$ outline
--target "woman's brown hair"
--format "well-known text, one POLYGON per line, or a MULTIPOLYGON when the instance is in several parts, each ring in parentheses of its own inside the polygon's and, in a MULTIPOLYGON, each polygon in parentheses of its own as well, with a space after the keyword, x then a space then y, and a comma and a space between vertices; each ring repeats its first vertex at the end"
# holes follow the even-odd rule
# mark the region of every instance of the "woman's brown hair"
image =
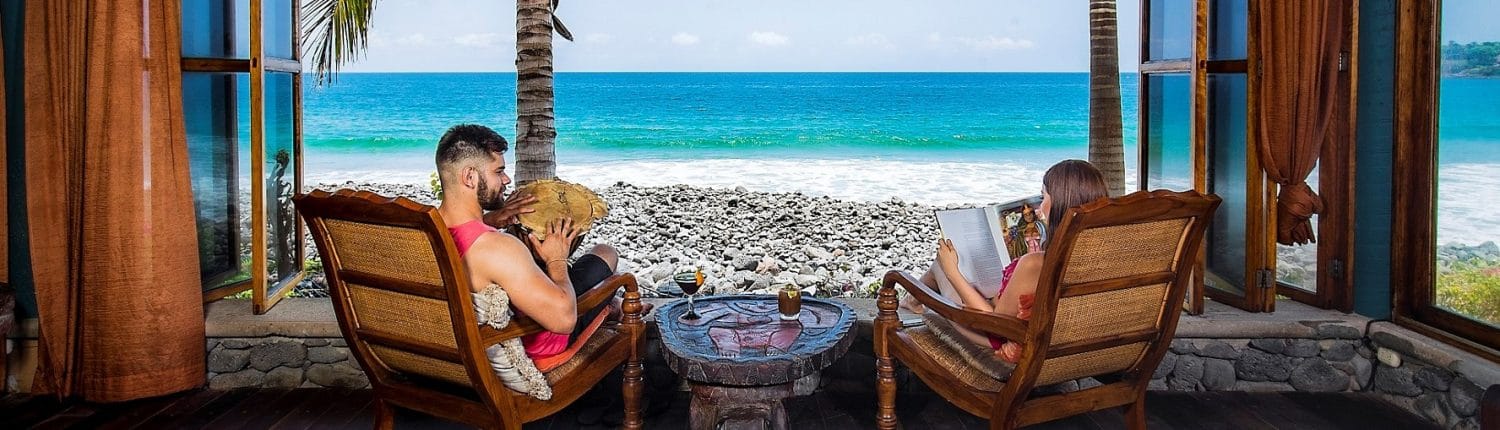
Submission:
POLYGON ((1047 208, 1047 228, 1050 230, 1058 227, 1066 210, 1107 196, 1108 192, 1102 175, 1098 169, 1088 162, 1083 160, 1070 159, 1059 162, 1047 170, 1043 178, 1043 186, 1051 198, 1051 206, 1047 208))

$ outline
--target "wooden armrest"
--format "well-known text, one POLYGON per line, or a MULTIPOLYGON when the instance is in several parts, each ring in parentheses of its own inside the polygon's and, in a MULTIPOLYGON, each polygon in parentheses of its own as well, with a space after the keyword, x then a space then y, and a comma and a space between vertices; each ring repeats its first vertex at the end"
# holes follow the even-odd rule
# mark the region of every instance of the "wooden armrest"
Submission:
MULTIPOLYGON (((1011 316, 977 310, 966 306, 961 307, 951 302, 905 271, 891 270, 884 276, 881 289, 891 289, 898 284, 927 308, 957 324, 983 332, 1014 340, 1024 339, 1027 331, 1027 322, 1011 316)), ((894 312, 895 308, 888 311, 894 312)))
MULTIPOLYGON (((576 309, 579 316, 592 309, 609 301, 621 287, 630 292, 638 292, 638 286, 633 275, 629 273, 618 273, 602 281, 578 298, 576 309)), ((505 329, 501 330, 485 325, 480 326, 479 333, 483 345, 491 345, 505 340, 539 332, 544 330, 541 326, 529 317, 522 315, 516 315, 505 329)))

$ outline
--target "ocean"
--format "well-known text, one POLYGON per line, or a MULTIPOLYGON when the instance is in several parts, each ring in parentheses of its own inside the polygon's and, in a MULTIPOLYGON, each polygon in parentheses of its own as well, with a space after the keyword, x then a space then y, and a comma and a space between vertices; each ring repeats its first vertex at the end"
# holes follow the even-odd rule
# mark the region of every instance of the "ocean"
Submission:
MULTIPOLYGON (((555 78, 558 176, 596 187, 622 182, 645 186, 683 184, 805 193, 871 202, 896 198, 933 204, 994 202, 1037 193, 1042 170, 1061 159, 1087 157, 1088 79, 1085 73, 561 73, 555 78)), ((438 138, 449 125, 471 122, 490 126, 509 139, 514 136, 514 74, 343 74, 334 85, 304 87, 304 164, 308 182, 385 181, 425 183, 433 168, 432 153, 438 138)), ((1127 165, 1134 172, 1137 77, 1127 74, 1122 83, 1127 165)))
MULTIPOLYGON (((1087 73, 559 73, 555 79, 558 176, 598 188, 620 182, 644 186, 683 184, 817 195, 860 201, 906 200, 938 205, 1000 202, 1038 193, 1042 171, 1060 159, 1087 157, 1088 81, 1087 73)), ((305 183, 379 182, 428 183, 436 141, 447 127, 464 122, 488 125, 510 140, 515 135, 515 76, 510 73, 346 73, 331 85, 303 84, 305 183)), ((1500 188, 1500 103, 1500 79, 1447 79, 1442 80, 1438 243, 1500 241, 1500 218, 1485 206, 1500 188)), ((1121 75, 1127 180, 1135 187, 1138 76, 1121 75)))

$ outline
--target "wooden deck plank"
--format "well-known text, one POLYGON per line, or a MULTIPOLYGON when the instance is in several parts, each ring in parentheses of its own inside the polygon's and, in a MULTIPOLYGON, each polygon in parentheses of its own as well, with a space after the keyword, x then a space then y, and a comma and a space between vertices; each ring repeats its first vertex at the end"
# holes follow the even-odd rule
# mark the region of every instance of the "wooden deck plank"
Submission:
POLYGON ((1438 429, 1435 424, 1384 402, 1374 395, 1367 393, 1349 393, 1343 396, 1333 396, 1299 392, 1282 393, 1290 402, 1298 405, 1332 423, 1348 429, 1391 428, 1399 428, 1415 430, 1422 429, 1438 429))
POLYGON ((171 420, 161 423, 162 427, 152 427, 156 428, 168 428, 187 429, 202 428, 228 411, 236 407, 243 401, 256 392, 249 389, 228 391, 194 411, 171 420))
POLYGON ((310 389, 298 390, 312 393, 312 398, 299 404, 279 420, 268 428, 274 430, 303 430, 308 429, 318 424, 318 418, 328 411, 346 402, 346 397, 356 390, 341 388, 333 389, 310 389))
POLYGON ((244 399, 232 408, 225 411, 216 418, 208 423, 203 427, 217 430, 225 430, 237 427, 261 413, 261 410, 290 393, 291 389, 254 389, 250 396, 244 399))
POLYGON ((45 396, 34 396, 23 400, 15 405, 5 413, 0 415, 0 428, 13 428, 20 429, 29 428, 67 409, 69 406, 58 401, 55 397, 49 395, 45 396))
MULTIPOLYGON (((112 404, 61 404, 49 396, 9 396, 0 399, 0 428, 193 428, 362 429, 371 427, 374 410, 371 391, 342 389, 243 389, 230 391, 199 390, 176 395, 112 404)), ((1148 427, 1154 430, 1198 428, 1347 429, 1384 428, 1436 429, 1435 425, 1367 393, 1338 393, 1152 392, 1147 395, 1148 427)), ((787 406, 799 428, 863 428, 872 423, 874 411, 873 394, 821 392, 811 396, 788 399, 787 406)), ((988 428, 988 423, 968 414, 932 394, 902 393, 897 402, 901 420, 909 427, 988 428)), ((1036 429, 1091 430, 1123 427, 1123 410, 1112 409, 1032 426, 1036 429)), ((680 393, 671 410, 647 420, 652 427, 682 425, 687 415, 686 393, 680 393)), ((460 425, 402 410, 397 414, 397 426, 456 428, 460 425)), ((525 427, 529 429, 577 428, 576 415, 581 408, 569 408, 552 418, 525 427)))
POLYGON ((167 428, 166 424, 180 421, 191 416, 226 394, 226 391, 218 390, 200 390, 139 423, 138 428, 146 429, 167 428))
POLYGON ((1241 393, 1233 393, 1233 401, 1241 405, 1277 429, 1286 430, 1296 430, 1308 428, 1337 429, 1345 427, 1333 422, 1329 422, 1322 417, 1305 409, 1300 405, 1293 403, 1288 397, 1277 394, 1255 394, 1241 393))
POLYGON ((235 425, 222 427, 223 430, 252 429, 259 430, 269 428, 304 403, 318 402, 324 390, 290 390, 275 400, 263 405, 256 405, 252 416, 235 425))
MULTIPOLYGON (((316 428, 344 428, 344 424, 349 422, 358 414, 366 410, 373 400, 371 390, 351 390, 343 399, 315 418, 316 428)), ((373 414, 373 409, 368 410, 373 414)))

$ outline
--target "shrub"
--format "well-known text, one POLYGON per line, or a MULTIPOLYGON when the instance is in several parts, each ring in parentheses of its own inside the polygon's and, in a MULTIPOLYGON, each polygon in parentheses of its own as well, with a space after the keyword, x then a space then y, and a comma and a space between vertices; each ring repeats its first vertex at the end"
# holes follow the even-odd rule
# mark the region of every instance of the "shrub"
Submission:
POLYGON ((1438 268, 1436 285, 1436 297, 1437 305, 1493 325, 1500 325, 1500 262, 1473 259, 1455 262, 1446 268, 1438 268))

